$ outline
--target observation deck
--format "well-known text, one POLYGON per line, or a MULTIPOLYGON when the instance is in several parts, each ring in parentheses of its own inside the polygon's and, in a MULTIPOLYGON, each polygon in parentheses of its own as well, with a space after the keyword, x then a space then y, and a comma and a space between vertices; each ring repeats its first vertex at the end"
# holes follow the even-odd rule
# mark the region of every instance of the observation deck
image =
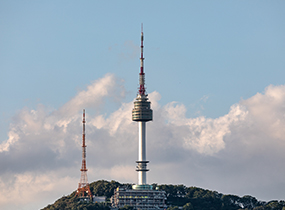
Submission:
POLYGON ((132 120, 135 121, 142 121, 146 122, 148 121, 152 121, 152 110, 150 107, 150 103, 152 102, 149 102, 147 97, 146 95, 142 95, 138 94, 138 95, 135 102, 134 103, 134 108, 132 111, 132 120))

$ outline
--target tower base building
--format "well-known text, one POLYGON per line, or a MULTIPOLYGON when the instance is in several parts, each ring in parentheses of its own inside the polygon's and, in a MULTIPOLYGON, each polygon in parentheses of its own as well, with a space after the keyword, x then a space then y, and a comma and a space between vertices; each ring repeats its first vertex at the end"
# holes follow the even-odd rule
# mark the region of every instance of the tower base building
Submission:
POLYGON ((147 188, 150 188, 148 189, 127 189, 122 187, 118 187, 114 192, 114 194, 111 198, 111 207, 115 209, 118 209, 123 207, 127 205, 127 206, 131 206, 135 209, 151 210, 158 209, 163 209, 167 208, 167 207, 165 203, 166 199, 166 195, 165 191, 155 190, 150 189, 153 186, 149 185, 147 186, 152 186, 147 188))

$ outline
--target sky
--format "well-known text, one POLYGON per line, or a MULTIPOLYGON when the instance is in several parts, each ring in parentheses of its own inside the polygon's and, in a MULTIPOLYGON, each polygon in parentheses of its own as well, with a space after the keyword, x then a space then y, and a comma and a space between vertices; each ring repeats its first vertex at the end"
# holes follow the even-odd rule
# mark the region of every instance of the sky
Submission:
POLYGON ((72 0, 54 1, 12 1, 2 0, 0 4, 0 111, 0 209, 39 209, 76 190, 80 178, 82 125, 82 110, 86 109, 86 133, 88 177, 90 182, 102 179, 122 182, 137 183, 136 161, 137 157, 138 129, 136 123, 131 121, 131 113, 138 88, 140 32, 143 22, 146 85, 155 119, 147 124, 147 156, 150 170, 147 175, 148 183, 169 184, 181 184, 200 187, 238 196, 251 195, 262 201, 285 199, 285 130, 285 58, 285 2, 280 0, 272 1, 209 1, 129 1, 76 1, 72 0))

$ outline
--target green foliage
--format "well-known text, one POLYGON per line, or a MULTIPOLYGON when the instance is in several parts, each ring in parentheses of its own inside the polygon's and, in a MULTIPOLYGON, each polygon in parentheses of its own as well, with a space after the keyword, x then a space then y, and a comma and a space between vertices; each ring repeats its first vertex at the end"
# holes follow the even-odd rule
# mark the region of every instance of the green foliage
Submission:
POLYGON ((109 198, 114 194, 114 190, 118 187, 123 185, 117 182, 112 180, 113 181, 109 182, 104 180, 100 180, 95 182, 94 182, 90 184, 90 189, 93 195, 100 196, 107 196, 105 197, 109 198))
POLYGON ((193 209, 198 210, 285 210, 285 201, 271 201, 267 203, 258 201, 256 198, 248 195, 241 197, 234 195, 224 195, 215 191, 206 190, 201 188, 193 187, 186 187, 183 185, 158 185, 159 189, 166 191, 167 197, 167 204, 172 207, 167 208, 173 210, 177 207, 183 207, 183 210, 189 210, 193 209))
POLYGON ((118 209, 123 210, 131 210, 135 209, 131 206, 126 205, 123 207, 118 209))
MULTIPOLYGON (((274 200, 266 203, 259 201, 254 197, 248 195, 241 197, 234 195, 224 195, 215 191, 206 190, 201 188, 193 187, 187 187, 183 185, 161 185, 153 184, 154 189, 158 187, 166 192, 167 198, 166 202, 168 206, 168 210, 177 210, 182 208, 184 210, 285 210, 285 201, 278 201, 274 200)), ((68 196, 64 196, 56 201, 55 203, 44 208, 43 210, 108 210, 110 209, 108 205, 104 203, 95 203, 79 202, 75 191, 68 196)), ((104 180, 100 180, 90 184, 90 188, 93 194, 97 196, 106 196, 108 200, 113 194, 115 189, 120 186, 131 188, 131 184, 121 184, 115 181, 108 182, 104 180)), ((133 210, 133 207, 129 206, 125 206, 119 210, 133 210)))
POLYGON ((263 206, 259 206, 257 207, 256 207, 252 210, 265 210, 265 207, 263 206))
POLYGON ((183 210, 194 210, 193 206, 190 202, 188 203, 183 206, 183 210))
POLYGON ((257 199, 254 197, 247 195, 245 196, 243 196, 240 200, 241 204, 242 202, 245 209, 246 208, 253 209, 258 203, 257 199))
MULTIPOLYGON (((43 208, 43 210, 84 210, 108 210, 110 209, 108 205, 100 203, 84 202, 79 202, 78 198, 76 196, 76 191, 75 191, 68 196, 65 196, 59 199, 52 205, 48 205, 47 207, 43 208)), ((90 189, 93 195, 101 196, 105 196, 109 198, 113 195, 114 189, 115 189, 119 186, 123 185, 119 183, 114 181, 109 182, 104 180, 100 180, 90 184, 90 189)))
POLYGON ((276 200, 272 200, 274 201, 271 201, 266 204, 264 209, 267 210, 272 210, 270 209, 279 210, 283 210, 283 208, 285 209, 284 201, 280 201, 280 202, 276 200))
POLYGON ((94 203, 90 202, 90 203, 83 202, 79 202, 77 201, 73 202, 66 200, 67 201, 63 201, 60 199, 53 204, 54 205, 49 205, 42 210, 109 210, 109 207, 103 204, 94 203))
POLYGON ((179 210, 178 206, 171 206, 166 209, 168 210, 179 210))

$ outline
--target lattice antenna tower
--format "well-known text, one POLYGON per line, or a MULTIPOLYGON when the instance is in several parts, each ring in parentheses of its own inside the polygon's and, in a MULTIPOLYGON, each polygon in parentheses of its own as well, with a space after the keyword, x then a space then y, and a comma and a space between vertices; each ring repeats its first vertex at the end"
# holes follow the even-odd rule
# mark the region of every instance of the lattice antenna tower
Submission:
POLYGON ((85 134, 85 122, 86 124, 85 117, 85 109, 83 109, 83 122, 82 120, 83 125, 82 142, 82 166, 80 170, 81 172, 81 176, 76 195, 80 198, 83 199, 88 199, 92 200, 92 194, 89 185, 87 176, 86 159, 86 153, 85 134))

